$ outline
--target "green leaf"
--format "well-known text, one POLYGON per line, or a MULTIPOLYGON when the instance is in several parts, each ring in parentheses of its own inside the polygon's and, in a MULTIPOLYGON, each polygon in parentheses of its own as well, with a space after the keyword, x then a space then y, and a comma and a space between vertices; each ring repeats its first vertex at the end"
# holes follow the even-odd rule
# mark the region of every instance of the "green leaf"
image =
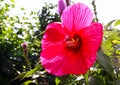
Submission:
POLYGON ((116 26, 120 25, 120 20, 117 20, 114 24, 114 26, 116 26))
POLYGON ((13 7, 11 8, 15 8, 15 4, 10 5, 13 7))
POLYGON ((120 79, 119 79, 115 81, 115 85, 120 85, 120 79))
POLYGON ((33 83, 33 81, 29 80, 27 81, 26 81, 22 84, 25 85, 30 85, 28 84, 33 83))
POLYGON ((88 85, 88 82, 89 78, 88 80, 89 74, 89 70, 84 76, 86 84, 87 85, 88 85))
POLYGON ((110 73, 114 71, 113 70, 112 64, 110 58, 109 56, 108 58, 108 56, 104 54, 102 50, 100 50, 98 51, 98 55, 97 59, 100 65, 102 65, 105 69, 106 67, 106 70, 110 72, 110 73))
POLYGON ((99 76, 93 77, 91 76, 89 79, 89 85, 104 85, 104 83, 102 79, 98 77, 99 76))
POLYGON ((107 54, 109 57, 112 53, 110 52, 113 50, 111 40, 109 39, 105 40, 107 41, 103 41, 102 46, 102 48, 105 54, 107 54))
POLYGON ((15 2, 15 0, 10 0, 11 2, 15 2))
POLYGON ((25 79, 23 78, 28 77, 35 73, 36 71, 40 70, 41 66, 41 64, 37 64, 35 68, 31 70, 26 73, 26 72, 21 73, 16 77, 12 80, 19 79, 25 79))
POLYGON ((120 49, 118 49, 118 51, 117 49, 115 53, 118 55, 120 55, 120 49))
POLYGON ((22 6, 21 10, 25 10, 22 6))
POLYGON ((120 35, 119 31, 104 31, 104 39, 102 43, 102 48, 105 54, 109 56, 112 56, 113 51, 114 53, 115 48, 112 46, 117 46, 117 44, 119 44, 120 39, 119 35, 120 35))
POLYGON ((12 80, 21 79, 25 76, 26 72, 22 72, 24 73, 21 73, 16 77, 12 80))
POLYGON ((38 63, 35 67, 35 68, 27 72, 23 78, 28 77, 32 75, 37 71, 41 69, 41 64, 38 63))
POLYGON ((55 81, 56 85, 59 85, 60 81, 56 76, 55 81))
POLYGON ((105 27, 105 29, 109 29, 107 28, 112 25, 115 20, 113 20, 109 22, 105 27))

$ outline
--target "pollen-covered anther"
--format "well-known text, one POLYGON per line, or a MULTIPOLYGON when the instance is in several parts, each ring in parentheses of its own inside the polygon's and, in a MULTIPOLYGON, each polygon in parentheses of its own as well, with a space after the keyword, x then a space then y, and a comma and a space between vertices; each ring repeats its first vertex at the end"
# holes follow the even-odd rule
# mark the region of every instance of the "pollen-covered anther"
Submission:
POLYGON ((81 38, 77 35, 72 36, 74 37, 69 37, 68 39, 68 36, 65 42, 66 46, 68 50, 72 50, 76 51, 79 50, 82 43, 82 42, 81 38))

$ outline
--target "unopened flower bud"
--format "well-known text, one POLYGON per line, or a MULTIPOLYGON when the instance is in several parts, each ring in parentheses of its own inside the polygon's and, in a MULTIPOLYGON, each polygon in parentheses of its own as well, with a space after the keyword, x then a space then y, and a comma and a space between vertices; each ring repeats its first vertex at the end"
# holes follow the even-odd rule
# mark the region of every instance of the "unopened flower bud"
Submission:
POLYGON ((27 48, 28 44, 26 42, 21 45, 23 47, 23 51, 27 53, 27 48))
POLYGON ((59 0, 58 3, 58 11, 60 16, 61 16, 63 11, 67 6, 64 0, 59 0))
POLYGON ((27 48, 27 43, 26 42, 21 45, 24 49, 27 48))

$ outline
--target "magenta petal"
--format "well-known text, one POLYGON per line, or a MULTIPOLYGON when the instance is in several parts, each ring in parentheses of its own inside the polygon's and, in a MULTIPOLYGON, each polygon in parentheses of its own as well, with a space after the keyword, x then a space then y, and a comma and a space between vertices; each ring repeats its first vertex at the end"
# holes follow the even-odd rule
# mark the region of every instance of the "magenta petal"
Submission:
POLYGON ((50 45, 55 43, 62 42, 63 41, 65 36, 64 33, 62 26, 62 24, 58 22, 54 22, 54 23, 49 24, 47 27, 45 32, 43 36, 42 43, 42 49, 43 49, 50 45))
POLYGON ((82 49, 81 50, 88 53, 91 52, 96 53, 102 41, 103 32, 103 28, 101 24, 99 23, 92 23, 91 26, 85 28, 81 30, 80 31, 79 33, 83 41, 82 40, 83 45, 82 43, 82 49))
POLYGON ((82 59, 82 57, 80 53, 78 54, 79 53, 75 54, 72 54, 68 56, 70 57, 71 55, 71 58, 67 59, 67 57, 64 62, 66 62, 64 65, 63 73, 64 72, 70 74, 83 74, 89 69, 86 69, 87 65, 85 65, 86 61, 85 63, 84 60, 85 58, 82 59))
MULTIPOLYGON (((62 76, 68 74, 84 74, 90 67, 94 62, 92 60, 92 64, 90 65, 88 65, 89 58, 88 60, 86 56, 87 55, 81 55, 81 52, 77 53, 76 54, 68 51, 64 48, 64 45, 60 44, 54 44, 50 46, 42 51, 40 56, 41 62, 44 67, 47 71, 48 72, 51 74, 53 74, 57 76, 62 76)), ((91 56, 90 54, 89 56, 91 56)))
POLYGON ((85 51, 85 55, 82 51, 77 52, 73 53, 75 52, 70 52, 66 50, 65 52, 64 50, 65 54, 64 57, 65 55, 64 60, 62 64, 63 70, 62 71, 63 73, 72 74, 85 74, 88 70, 94 63, 96 59, 96 54, 87 54, 85 51))
POLYGON ((64 57, 62 53, 63 53, 63 48, 62 44, 54 44, 50 46, 42 51, 40 55, 41 62, 44 67, 47 71, 48 72, 51 74, 53 74, 57 76, 61 76, 66 74, 68 73, 63 72, 63 68, 64 66, 63 65, 64 61, 64 57))
POLYGON ((66 73, 67 71, 70 74, 83 74, 87 72, 89 68, 93 65, 96 59, 96 55, 97 51, 98 50, 100 45, 102 41, 103 31, 102 33, 103 28, 101 24, 97 23, 94 23, 90 26, 80 30, 77 34, 79 34, 79 35, 82 39, 82 45, 79 51, 77 52, 69 53, 69 51, 67 52, 67 56, 69 56, 69 58, 66 58, 64 62, 66 62, 66 64, 64 66, 64 71, 62 71, 66 73))
POLYGON ((82 28, 86 27, 90 25, 93 19, 93 14, 91 10, 85 5, 81 3, 77 3, 77 4, 72 5, 66 8, 63 12, 62 17, 61 15, 61 20, 63 24, 68 30, 73 32, 76 31, 80 30, 82 28))
POLYGON ((49 73, 54 74, 58 76, 64 75, 67 74, 62 72, 62 69, 63 65, 62 67, 63 59, 64 57, 60 55, 63 53, 63 48, 62 50, 63 46, 63 42, 65 38, 64 32, 62 26, 62 24, 57 22, 55 22, 50 24, 47 26, 47 27, 45 32, 43 36, 42 43, 42 53, 41 51, 40 56, 41 62, 44 67, 49 73))
POLYGON ((97 23, 93 23, 92 25, 81 30, 80 31, 79 33, 82 39, 81 55, 81 57, 82 55, 84 59, 85 57, 86 64, 85 62, 86 66, 91 67, 89 66, 93 65, 94 61, 95 63, 96 58, 96 54, 99 48, 102 41, 103 32, 103 28, 101 24, 97 23))

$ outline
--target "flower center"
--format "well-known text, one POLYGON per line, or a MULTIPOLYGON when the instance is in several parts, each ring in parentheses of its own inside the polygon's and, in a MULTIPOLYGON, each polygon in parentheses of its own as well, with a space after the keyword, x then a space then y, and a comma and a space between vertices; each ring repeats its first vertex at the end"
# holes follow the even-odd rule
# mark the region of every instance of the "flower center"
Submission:
POLYGON ((78 51, 80 48, 82 44, 82 40, 79 35, 76 35, 76 34, 72 37, 67 36, 65 42, 66 48, 69 50, 78 51))

